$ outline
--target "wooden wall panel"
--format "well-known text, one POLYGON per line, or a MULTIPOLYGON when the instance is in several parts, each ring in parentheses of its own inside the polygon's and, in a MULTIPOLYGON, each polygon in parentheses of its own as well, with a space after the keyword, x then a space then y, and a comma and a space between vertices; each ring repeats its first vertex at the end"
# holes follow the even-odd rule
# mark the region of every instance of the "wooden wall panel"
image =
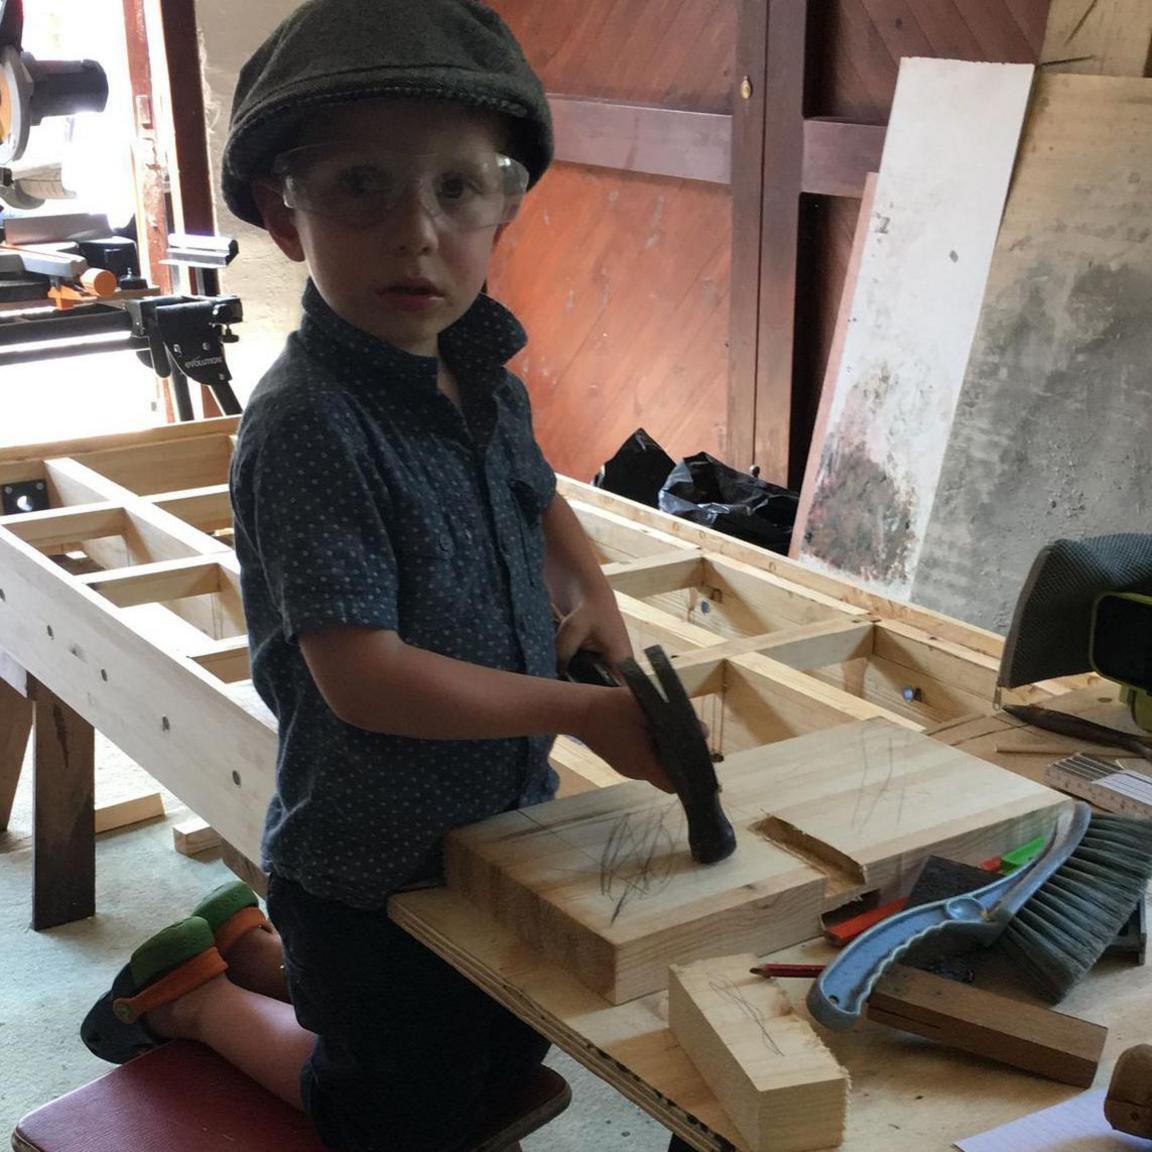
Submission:
POLYGON ((537 435, 553 466, 568 475, 587 480, 635 428, 642 425, 676 457, 702 450, 720 453, 726 413, 730 206, 728 190, 714 185, 558 165, 533 193, 537 203, 506 233, 491 270, 495 294, 527 320, 530 345, 512 365, 525 381, 533 397, 537 435))
POLYGON ((549 93, 718 113, 731 111, 737 0, 490 0, 520 41, 549 93))
MULTIPOLYGON (((530 195, 523 214, 504 237, 489 276, 491 293, 515 311, 528 329, 530 344, 513 366, 532 393, 538 438, 554 467, 568 475, 588 480, 638 426, 643 426, 676 457, 704 450, 723 455, 727 419, 731 198, 727 186, 558 163, 530 195)), ((493 0, 541 76, 550 95, 718 114, 732 112, 738 0, 493 0)))
POLYGON ((836 116, 871 123, 885 123, 890 109, 901 56, 920 56, 1001 62, 1036 62, 1042 45, 1049 0, 822 0, 812 5, 811 64, 816 74, 809 91, 809 115, 836 116))

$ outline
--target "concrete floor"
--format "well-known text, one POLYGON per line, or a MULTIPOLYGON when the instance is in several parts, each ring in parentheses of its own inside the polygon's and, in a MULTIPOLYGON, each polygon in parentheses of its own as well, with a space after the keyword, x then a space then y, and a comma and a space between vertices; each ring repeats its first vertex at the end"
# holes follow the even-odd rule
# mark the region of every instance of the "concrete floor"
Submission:
MULTIPOLYGON (((171 826, 191 815, 171 794, 165 793, 166 818, 100 836, 97 846, 97 915, 88 920, 37 934, 29 929, 32 874, 30 765, 26 765, 9 829, 0 840, 0 1145, 23 1113, 101 1075, 109 1066, 89 1054, 78 1038, 78 1026, 84 1014, 139 942, 176 918, 215 885, 232 876, 222 863, 211 855, 188 859, 173 851, 171 826)), ((592 1147, 601 1152, 663 1152, 669 1142, 666 1131, 607 1085, 555 1050, 549 1062, 569 1078, 575 1099, 566 1113, 523 1145, 528 1152, 575 1152, 592 1147)), ((156 785, 114 747, 102 741, 98 744, 97 803, 111 802, 156 789, 156 785)))

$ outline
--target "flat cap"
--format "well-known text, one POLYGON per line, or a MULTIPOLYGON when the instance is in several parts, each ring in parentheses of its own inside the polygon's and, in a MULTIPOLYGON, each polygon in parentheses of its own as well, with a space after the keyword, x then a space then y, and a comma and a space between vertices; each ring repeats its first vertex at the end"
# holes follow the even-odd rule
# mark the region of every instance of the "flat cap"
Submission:
POLYGON ((262 220, 250 188, 253 177, 269 170, 273 159, 289 142, 302 117, 323 105, 390 96, 453 101, 507 115, 514 126, 516 156, 528 169, 533 185, 553 160, 552 122, 543 86, 504 21, 480 0, 308 0, 281 24, 247 62, 239 75, 222 167, 222 189, 226 203, 238 217, 262 227, 262 220))

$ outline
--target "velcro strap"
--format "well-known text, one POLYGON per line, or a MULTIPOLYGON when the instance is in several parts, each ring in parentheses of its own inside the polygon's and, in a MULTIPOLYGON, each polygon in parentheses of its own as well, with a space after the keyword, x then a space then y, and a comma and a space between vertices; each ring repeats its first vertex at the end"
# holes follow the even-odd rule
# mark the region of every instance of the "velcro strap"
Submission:
POLYGON ((130 998, 117 998, 113 1003, 113 1010, 118 1019, 126 1023, 133 1023, 151 1010, 174 1001, 226 971, 228 966, 216 947, 210 947, 177 967, 130 998))
POLYGON ((215 931, 215 942, 217 950, 222 953, 228 952, 237 941, 249 931, 255 928, 271 931, 271 925, 259 907, 253 905, 241 909, 235 913, 215 931))

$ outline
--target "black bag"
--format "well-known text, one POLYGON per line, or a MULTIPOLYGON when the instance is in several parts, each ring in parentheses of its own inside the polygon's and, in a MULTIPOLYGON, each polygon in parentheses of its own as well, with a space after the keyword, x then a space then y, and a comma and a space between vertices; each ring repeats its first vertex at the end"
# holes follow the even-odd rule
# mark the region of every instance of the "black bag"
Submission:
POLYGON ((685 459, 673 469, 660 492, 658 506, 663 511, 742 539, 782 554, 787 554, 799 499, 798 494, 727 466, 707 453, 700 453, 685 459))
POLYGON ((675 462, 643 428, 638 428, 623 444, 612 459, 606 462, 593 481, 594 486, 654 508, 659 508, 658 500, 660 489, 675 466, 675 462))

